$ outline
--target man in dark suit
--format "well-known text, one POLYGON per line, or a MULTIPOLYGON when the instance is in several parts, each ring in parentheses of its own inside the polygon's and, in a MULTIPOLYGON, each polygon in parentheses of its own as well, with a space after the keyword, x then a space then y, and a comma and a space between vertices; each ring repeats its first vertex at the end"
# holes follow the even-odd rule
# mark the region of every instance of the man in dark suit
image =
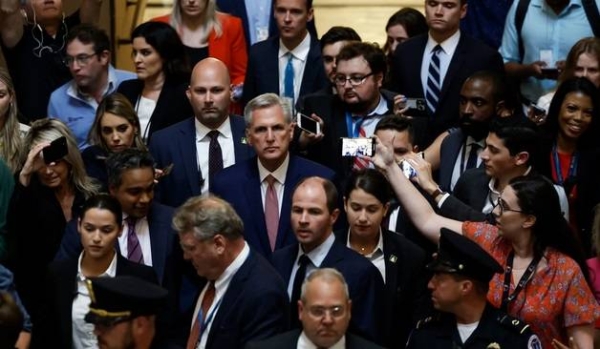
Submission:
POLYGON ((291 221, 298 243, 274 252, 272 263, 288 285, 288 293, 291 299, 292 323, 293 327, 299 327, 296 305, 300 295, 300 289, 303 279, 315 268, 335 268, 342 274, 348 283, 349 293, 353 303, 349 332, 379 343, 383 342, 383 335, 382 331, 384 286, 382 277, 377 268, 364 257, 345 246, 343 242, 337 242, 333 232, 333 226, 339 215, 337 190, 332 182, 318 177, 310 177, 298 183, 292 197, 291 221))
POLYGON ((208 193, 212 177, 217 171, 253 156, 253 149, 246 143, 243 118, 229 114, 231 97, 230 78, 227 67, 216 58, 206 58, 198 63, 193 70, 190 85, 187 91, 187 96, 194 111, 195 117, 190 118, 155 133, 151 139, 149 148, 159 168, 163 169, 172 165, 172 171, 160 179, 156 189, 157 201, 169 206, 178 207, 190 197, 208 193))
MULTIPOLYGON (((168 283, 173 273, 172 267, 181 256, 177 256, 178 249, 175 235, 171 225, 173 209, 153 202, 154 190, 154 161, 148 152, 132 148, 119 153, 115 153, 107 159, 107 165, 109 180, 109 193, 119 201, 124 215, 124 230, 118 241, 118 251, 125 257, 131 260, 128 246, 134 237, 128 234, 133 233, 141 248, 141 255, 134 262, 152 266, 161 284, 168 283)), ((68 223, 55 260, 70 258, 77 258, 82 251, 82 247, 77 229, 77 218, 68 223)))
POLYGON ((300 319, 303 329, 293 330, 263 341, 249 343, 244 349, 268 349, 316 347, 321 348, 362 349, 379 349, 380 347, 355 335, 346 332, 350 321, 352 302, 349 297, 348 287, 342 274, 333 268, 323 268, 311 272, 303 283, 302 288, 301 298, 297 305, 300 319))
POLYGON ((341 157, 340 137, 371 137, 377 124, 383 115, 393 111, 394 99, 395 94, 381 89, 387 66, 385 54, 380 48, 373 44, 360 42, 353 42, 346 45, 337 56, 336 74, 334 78, 337 90, 337 95, 313 95, 305 97, 303 113, 311 116, 321 122, 323 131, 319 136, 302 130, 297 138, 298 149, 306 153, 307 158, 328 166, 335 170, 340 177, 345 177, 353 168, 360 167, 364 168, 365 164, 358 164, 354 157, 341 157))
POLYGON ((294 128, 290 106, 279 96, 269 93, 257 97, 248 103, 245 109, 247 126, 246 132, 248 143, 254 147, 257 156, 223 170, 219 172, 212 187, 212 192, 229 202, 241 217, 245 227, 244 235, 247 242, 259 253, 269 259, 273 251, 296 242, 290 223, 290 200, 293 189, 301 179, 311 176, 319 176, 330 179, 334 179, 334 172, 328 168, 289 153, 289 148, 294 128))
MULTIPOLYGON (((244 36, 246 40, 247 50, 254 44, 279 34, 279 31, 271 7, 273 0, 216 0, 217 6, 220 11, 228 13, 241 19, 244 27, 244 36)), ((314 16, 312 20, 308 21, 307 28, 313 37, 317 37, 314 16)))
POLYGON ((309 33, 307 29, 307 22, 312 21, 313 15, 312 0, 275 0, 273 3, 275 20, 279 29, 279 35, 253 45, 250 49, 242 98, 244 104, 260 94, 271 92, 288 98, 293 105, 304 95, 320 90, 328 85, 328 80, 323 67, 320 45, 317 38, 309 33))
POLYGON ((191 198, 178 209, 173 220, 174 226, 178 232, 185 259, 191 262, 198 274, 207 281, 200 293, 192 316, 187 317, 188 323, 180 327, 187 332, 182 339, 188 338, 186 348, 195 348, 199 345, 205 349, 242 348, 249 340, 264 339, 285 331, 288 327, 288 299, 285 289, 285 285, 274 269, 264 258, 254 251, 244 239, 244 226, 241 219, 230 205, 223 200, 213 196, 191 198))
POLYGON ((427 120, 428 127, 418 132, 416 144, 421 148, 425 148, 440 134, 449 128, 457 125, 458 115, 459 91, 465 79, 473 73, 480 70, 491 70, 504 73, 503 61, 497 52, 459 30, 460 20, 467 14, 467 0, 447 0, 443 1, 425 1, 425 14, 430 33, 417 36, 399 45, 394 54, 392 62, 391 88, 409 98, 424 98, 427 103, 427 120))

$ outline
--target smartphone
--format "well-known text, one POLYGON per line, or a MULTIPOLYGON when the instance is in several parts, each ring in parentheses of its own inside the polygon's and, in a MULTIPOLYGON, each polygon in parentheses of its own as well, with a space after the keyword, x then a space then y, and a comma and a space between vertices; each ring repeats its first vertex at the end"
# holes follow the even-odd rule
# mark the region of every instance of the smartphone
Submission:
POLYGON ((67 139, 63 136, 52 141, 48 147, 43 148, 42 153, 43 158, 45 163, 48 164, 55 162, 61 159, 68 154, 67 139))
POLYGON ((399 166, 402 171, 406 177, 406 178, 410 179, 416 176, 418 174, 417 173, 413 166, 405 160, 402 160, 399 164, 399 166))
POLYGON ((374 138, 350 138, 344 137, 341 138, 342 156, 347 157, 355 157, 360 155, 365 156, 373 156, 375 149, 375 143, 374 138))
POLYGON ((415 116, 419 117, 424 116, 422 117, 427 116, 426 100, 422 98, 407 98, 406 103, 406 107, 407 105, 408 109, 405 114, 409 116, 415 116))
POLYGON ((307 132, 314 134, 320 134, 321 132, 320 127, 320 123, 310 117, 306 115, 301 113, 297 113, 297 124, 299 128, 307 132))
POLYGON ((542 69, 541 67, 542 74, 544 78, 553 80, 557 80, 559 76, 559 73, 558 68, 549 68, 543 67, 542 69))

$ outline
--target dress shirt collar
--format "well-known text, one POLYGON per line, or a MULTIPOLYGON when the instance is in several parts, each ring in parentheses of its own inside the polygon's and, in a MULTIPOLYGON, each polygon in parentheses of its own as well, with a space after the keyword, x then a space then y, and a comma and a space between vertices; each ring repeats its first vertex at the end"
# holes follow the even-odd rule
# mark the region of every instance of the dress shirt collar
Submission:
MULTIPOLYGON (((136 225, 141 221, 148 221, 148 220, 147 216, 145 216, 141 218, 136 218, 136 225)), ((123 223, 126 224, 127 224, 127 219, 129 216, 129 215, 123 212, 123 223)))
POLYGON ((469 146, 475 143, 479 145, 480 149, 484 149, 486 146, 485 138, 481 139, 482 140, 477 141, 472 137, 471 136, 467 136, 465 143, 468 147, 469 146))
POLYGON ((289 156, 290 158, 289 151, 284 161, 275 171, 271 172, 266 169, 261 163, 259 159, 257 159, 259 174, 260 183, 264 182, 265 178, 270 174, 281 184, 285 183, 286 176, 289 165, 289 156))
MULTIPOLYGON (((306 335, 304 331, 303 331, 299 337, 298 340, 297 345, 297 349, 319 349, 306 335)), ((344 349, 346 348, 345 339, 345 334, 341 339, 332 346, 326 349, 344 349)))
MULTIPOLYGON (((104 96, 116 89, 117 83, 117 78, 115 69, 110 63, 108 66, 108 73, 107 84, 102 92, 102 96, 104 96)), ((94 98, 93 96, 85 93, 80 90, 76 83, 74 79, 72 79, 67 90, 67 94, 73 97, 78 98, 85 100, 93 100, 94 98)))
MULTIPOLYGON (((384 253, 383 248, 383 247, 382 231, 380 227, 379 231, 379 235, 378 242, 375 248, 370 254, 366 255, 364 255, 366 258, 371 259, 376 257, 384 253)), ((350 243, 350 238, 351 230, 349 227, 347 237, 346 246, 351 249, 352 249, 352 247, 350 243)))
MULTIPOLYGON (((202 141, 212 129, 209 128, 200 122, 199 122, 197 118, 194 118, 196 133, 196 141, 202 141)), ((216 129, 220 134, 226 138, 232 138, 231 126, 228 116, 227 119, 216 129)))
POLYGON ((431 34, 428 34, 428 40, 425 49, 425 53, 430 54, 435 47, 435 46, 440 45, 443 51, 448 57, 452 57, 458 45, 460 38, 461 33, 458 29, 454 34, 441 43, 436 42, 432 37, 431 34))
POLYGON ((296 260, 296 264, 297 264, 301 255, 306 254, 309 258, 312 264, 317 268, 319 268, 323 261, 326 257, 335 241, 335 235, 331 232, 327 239, 323 243, 307 253, 304 253, 302 246, 303 245, 299 245, 298 254, 296 260))
POLYGON ((305 37, 298 46, 290 50, 285 46, 280 39, 279 46, 278 57, 281 58, 289 52, 297 59, 301 60, 303 63, 307 58, 311 44, 311 35, 307 32, 305 37))
POLYGON ((244 241, 244 247, 238 255, 233 261, 225 270, 215 281, 215 299, 220 298, 227 289, 233 277, 241 267, 248 257, 250 253, 250 249, 247 243, 244 241))
MULTIPOLYGON (((116 276, 117 258, 117 253, 120 253, 119 252, 115 250, 115 255, 114 253, 113 258, 107 269, 100 275, 98 276, 103 276, 114 277, 116 276)), ((81 265, 83 256, 85 252, 86 251, 82 251, 78 259, 77 279, 80 281, 83 281, 87 278, 83 275, 81 265)))
POLYGON ((379 101, 376 107, 372 110, 367 113, 367 115, 352 114, 353 117, 362 117, 366 116, 367 117, 377 115, 384 115, 388 113, 389 109, 387 104, 387 100, 382 96, 384 95, 379 94, 379 101))

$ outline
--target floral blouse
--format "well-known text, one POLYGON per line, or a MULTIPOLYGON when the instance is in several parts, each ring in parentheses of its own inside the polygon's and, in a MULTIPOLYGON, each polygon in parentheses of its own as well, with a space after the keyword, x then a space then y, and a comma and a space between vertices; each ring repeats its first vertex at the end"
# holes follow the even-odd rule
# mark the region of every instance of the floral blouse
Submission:
MULTIPOLYGON (((568 342, 566 328, 573 326, 592 324, 600 317, 600 308, 578 265, 573 259, 554 249, 548 248, 544 255, 548 265, 543 269, 536 271, 532 278, 509 306, 508 313, 528 323, 540 339, 544 348, 552 348, 551 341, 555 338, 564 343, 568 342)), ((476 242, 495 258, 494 259, 506 269, 507 258, 512 249, 512 245, 498 234, 498 230, 495 226, 479 222, 465 222, 462 228, 463 234, 476 242)), ((488 301, 497 307, 501 307, 504 279, 504 274, 498 273, 493 277, 488 294, 488 301)), ((514 290, 518 281, 512 280, 510 288, 511 295, 514 290)))

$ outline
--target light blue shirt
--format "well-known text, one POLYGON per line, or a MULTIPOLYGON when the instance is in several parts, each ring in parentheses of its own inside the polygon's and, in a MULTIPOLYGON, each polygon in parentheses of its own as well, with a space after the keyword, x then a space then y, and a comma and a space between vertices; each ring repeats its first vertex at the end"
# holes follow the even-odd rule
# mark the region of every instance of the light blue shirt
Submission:
POLYGON ((249 32, 251 45, 257 42, 264 40, 268 37, 270 21, 273 14, 271 7, 272 0, 244 0, 248 19, 249 32))
MULTIPOLYGON (((572 0, 558 16, 547 4, 545 0, 531 0, 529 8, 525 17, 521 33, 524 51, 522 64, 528 64, 540 60, 540 50, 551 50, 553 58, 552 67, 557 61, 565 60, 571 47, 581 38, 593 36, 593 32, 585 13, 581 0, 572 0)), ((505 62, 520 62, 519 47, 515 24, 516 9, 519 1, 515 1, 508 12, 500 49, 499 51, 505 62)), ((531 77, 524 80, 521 85, 521 92, 528 100, 535 101, 555 87, 557 81, 546 79, 542 80, 531 77)), ((596 0, 596 5, 600 7, 600 0, 596 0)))
MULTIPOLYGON (((89 146, 87 139, 88 135, 93 123, 98 103, 93 97, 84 95, 79 92, 73 80, 72 80, 58 88, 51 94, 48 109, 47 117, 59 119, 69 127, 76 139, 79 149, 82 150, 89 146)), ((138 78, 135 74, 131 72, 115 69, 109 64, 108 84, 104 95, 114 92, 122 81, 138 78)))

